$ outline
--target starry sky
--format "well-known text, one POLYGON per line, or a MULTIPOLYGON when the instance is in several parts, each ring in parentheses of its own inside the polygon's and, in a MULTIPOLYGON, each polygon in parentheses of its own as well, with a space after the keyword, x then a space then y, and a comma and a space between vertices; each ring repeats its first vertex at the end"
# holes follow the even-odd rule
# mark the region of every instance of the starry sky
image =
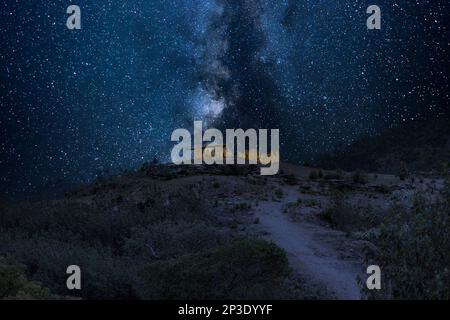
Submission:
POLYGON ((210 126, 221 128, 280 128, 282 160, 299 163, 319 154, 347 144, 364 135, 372 135, 384 129, 429 113, 438 114, 448 109, 449 32, 448 28, 449 0, 376 0, 370 1, 348 0, 78 0, 73 2, 61 0, 34 1, 4 0, 0 6, 0 169, 0 198, 25 197, 92 180, 98 175, 134 168, 155 157, 168 162, 171 146, 170 135, 176 128, 192 128, 194 120, 202 120, 210 126), (374 3, 382 9, 382 30, 366 30, 367 7, 374 3), (72 4, 80 5, 82 16, 82 30, 68 30, 66 8, 72 4))

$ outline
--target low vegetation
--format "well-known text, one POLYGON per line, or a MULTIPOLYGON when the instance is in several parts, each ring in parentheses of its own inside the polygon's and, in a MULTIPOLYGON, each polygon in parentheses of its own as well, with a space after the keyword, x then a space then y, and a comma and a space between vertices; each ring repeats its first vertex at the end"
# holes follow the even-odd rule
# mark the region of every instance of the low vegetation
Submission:
POLYGON ((367 263, 380 265, 383 271, 384 289, 379 292, 367 292, 369 298, 415 299, 450 299, 450 203, 449 199, 434 201, 418 196, 412 209, 396 205, 385 217, 377 230, 368 234, 367 238, 374 246, 368 248, 366 258, 367 263))
POLYGON ((285 280, 289 273, 287 258, 284 252, 274 245, 260 240, 240 240, 229 245, 216 248, 210 251, 194 255, 182 256, 177 258, 156 262, 145 266, 139 273, 141 280, 138 291, 139 297, 147 299, 237 299, 249 299, 280 298, 285 296, 285 280))
POLYGON ((352 205, 346 200, 345 195, 341 193, 337 193, 332 197, 330 205, 322 212, 321 217, 334 227, 349 233, 368 229, 374 227, 379 223, 380 215, 379 213, 375 213, 373 208, 369 206, 359 207, 352 205))
MULTIPOLYGON (((161 175, 157 180, 142 179, 142 174, 129 180, 125 177, 109 178, 70 194, 63 200, 15 205, 2 204, 0 210, 0 256, 14 256, 18 263, 2 258, 0 262, 0 298, 49 299, 69 295, 85 299, 134 299, 259 298, 275 298, 280 295, 289 275, 287 260, 283 251, 272 244, 246 236, 244 241, 234 225, 251 205, 245 202, 237 203, 234 208, 235 214, 220 214, 220 208, 204 200, 201 182, 176 187, 161 175), (73 264, 80 265, 82 272, 83 290, 75 293, 66 289, 66 267, 73 264)), ((276 189, 277 196, 283 195, 276 189)))
POLYGON ((38 282, 29 281, 25 273, 26 268, 24 265, 17 263, 12 257, 0 257, 0 300, 44 300, 55 299, 58 297, 50 293, 50 290, 44 287, 38 282))
POLYGON ((368 299, 450 299, 450 293, 450 221, 450 182, 447 181, 446 186, 439 195, 416 195, 414 203, 411 207, 401 203, 396 204, 386 212, 377 211, 370 207, 363 208, 357 207, 345 199, 343 195, 335 196, 329 207, 322 213, 322 217, 334 227, 354 235, 367 243, 365 251, 365 265, 379 265, 382 270, 382 290, 376 291, 367 291, 364 283, 362 287, 368 299))
POLYGON ((369 179, 368 174, 365 172, 361 170, 356 170, 356 171, 352 173, 352 181, 355 183, 360 184, 364 184, 368 183, 369 179))

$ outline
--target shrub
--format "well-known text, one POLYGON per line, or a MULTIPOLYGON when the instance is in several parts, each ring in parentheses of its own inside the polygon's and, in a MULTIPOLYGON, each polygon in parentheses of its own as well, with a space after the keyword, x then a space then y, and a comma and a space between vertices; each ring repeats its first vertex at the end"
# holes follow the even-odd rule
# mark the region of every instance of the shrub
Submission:
POLYGON ((319 175, 317 171, 315 170, 311 170, 313 171, 310 171, 309 175, 309 179, 312 180, 317 180, 319 177, 319 175))
POLYGON ((123 254, 131 258, 136 261, 141 261, 146 262, 161 259, 168 259, 183 255, 199 253, 205 250, 209 250, 215 247, 228 243, 231 237, 223 230, 219 230, 204 223, 196 223, 180 222, 176 223, 168 222, 164 222, 144 227, 138 227, 134 228, 129 238, 126 238, 122 250, 123 254))
POLYGON ((353 206, 346 202, 343 195, 339 194, 333 197, 331 204, 321 215, 322 218, 328 222, 334 227, 345 232, 350 232, 366 230, 375 226, 379 223, 379 215, 375 214, 371 207, 359 208, 353 206))
POLYGON ((279 199, 283 198, 284 194, 283 190, 281 188, 277 188, 275 191, 275 196, 279 199))
POLYGON ((392 190, 388 185, 382 184, 377 187, 376 188, 377 191, 382 194, 388 194, 392 193, 392 190))
POLYGON ((25 274, 25 266, 17 263, 12 258, 8 257, 9 258, 0 257, 0 299, 29 300, 47 300, 57 298, 50 293, 49 289, 42 287, 40 283, 36 282, 32 282, 28 280, 25 274))
POLYGON ((366 264, 376 264, 382 268, 383 276, 383 289, 379 292, 367 292, 368 297, 374 299, 380 298, 397 299, 450 299, 450 238, 449 234, 450 228, 450 203, 449 199, 433 202, 418 196, 412 209, 401 206, 395 206, 385 218, 379 230, 368 234, 368 238, 374 246, 369 247, 366 254, 366 264))
POLYGON ((249 210, 251 209, 251 205, 250 203, 242 202, 240 203, 235 204, 235 205, 232 211, 234 212, 238 211, 242 211, 249 210))
POLYGON ((368 176, 366 172, 360 170, 356 170, 352 175, 352 181, 355 183, 361 184, 365 184, 368 183, 368 176))
POLYGON ((333 172, 327 172, 329 173, 325 174, 324 179, 329 180, 341 180, 343 177, 343 173, 340 171, 337 171, 333 172))
POLYGON ((220 247, 213 251, 201 254, 185 256, 175 259, 153 263, 145 267, 140 273, 141 277, 139 294, 141 298, 148 299, 219 299, 274 298, 281 289, 285 280, 289 273, 287 257, 283 251, 274 245, 260 240, 239 240, 228 246, 220 247))
POLYGON ((410 174, 408 169, 405 163, 401 161, 399 170, 397 174, 397 175, 401 181, 402 181, 406 180, 409 176, 410 174))
POLYGON ((9 244, 6 251, 15 255, 18 261, 26 265, 31 278, 44 284, 57 294, 63 295, 67 294, 66 281, 66 267, 75 263, 81 267, 84 285, 82 290, 78 293, 87 299, 130 299, 135 297, 132 288, 135 266, 139 261, 116 255, 109 248, 101 247, 84 247, 75 242, 67 243, 41 236, 39 238, 25 239, 18 239, 9 244))
POLYGON ((298 183, 298 181, 294 174, 289 174, 284 177, 284 181, 287 185, 291 185, 291 186, 299 184, 298 183))

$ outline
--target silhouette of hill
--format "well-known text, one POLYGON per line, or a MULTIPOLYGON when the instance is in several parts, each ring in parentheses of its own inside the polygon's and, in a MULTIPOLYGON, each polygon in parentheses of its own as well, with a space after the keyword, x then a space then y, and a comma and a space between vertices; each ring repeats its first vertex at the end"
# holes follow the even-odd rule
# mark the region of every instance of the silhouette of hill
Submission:
POLYGON ((321 155, 312 163, 316 166, 331 169, 353 170, 358 169, 374 172, 393 173, 397 172, 405 165, 409 171, 422 172, 439 171, 450 165, 450 122, 448 114, 439 116, 430 116, 404 123, 396 127, 388 129, 376 136, 362 138, 350 145, 342 148, 332 153, 321 155))

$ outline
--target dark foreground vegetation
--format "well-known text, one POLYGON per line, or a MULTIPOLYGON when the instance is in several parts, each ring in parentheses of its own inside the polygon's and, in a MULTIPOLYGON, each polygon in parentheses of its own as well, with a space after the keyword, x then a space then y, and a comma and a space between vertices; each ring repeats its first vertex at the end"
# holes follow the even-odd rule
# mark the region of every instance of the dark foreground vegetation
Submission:
POLYGON ((450 180, 448 176, 440 193, 432 195, 416 194, 413 205, 409 206, 400 203, 396 204, 386 211, 374 210, 370 207, 362 208, 356 208, 345 200, 345 195, 341 194, 336 195, 329 208, 322 213, 322 218, 336 228, 340 229, 357 238, 366 241, 364 265, 379 265, 382 270, 382 278, 383 288, 379 291, 371 291, 365 290, 365 282, 360 283, 368 299, 450 299, 450 180))
POLYGON ((295 297, 287 284, 290 271, 285 253, 273 244, 240 234, 232 225, 227 216, 221 216, 220 211, 201 194, 201 182, 173 183, 164 177, 160 181, 142 171, 128 176, 104 180, 69 195, 63 200, 17 205, 1 204, 0 212, 0 299, 48 299, 69 296, 87 299, 203 299, 240 298, 262 299, 295 297), (74 264, 80 266, 82 271, 82 290, 78 293, 66 289, 66 267, 74 264))
POLYGON ((318 214, 310 219, 343 231, 352 244, 363 244, 365 249, 363 266, 378 265, 382 268, 382 291, 364 292, 367 299, 450 299, 450 179, 423 179, 408 173, 408 177, 390 176, 395 182, 384 185, 385 176, 379 179, 362 171, 353 172, 313 170, 302 176, 291 174, 280 178, 267 179, 252 175, 252 171, 240 172, 199 168, 192 171, 184 168, 167 168, 162 165, 158 167, 145 167, 140 171, 98 181, 69 194, 61 200, 19 204, 0 203, 0 299, 304 299, 329 298, 328 293, 319 290, 290 270, 286 253, 274 244, 267 242, 250 230, 260 223, 251 213, 252 206, 258 207, 258 201, 282 201, 287 187, 299 191, 299 200, 286 206, 286 212, 302 221, 305 207, 318 214), (66 267, 79 264, 82 271, 82 291, 69 291, 66 287, 66 267), (416 190, 415 202, 404 200, 408 190, 416 190), (426 189, 405 189, 414 183, 426 189), (373 207, 369 199, 382 205, 373 207), (247 199, 242 195, 252 189, 247 199), (241 196, 242 202, 232 202, 241 196), (354 197, 366 200, 354 202, 354 197), (388 200, 395 205, 387 207, 388 200))

